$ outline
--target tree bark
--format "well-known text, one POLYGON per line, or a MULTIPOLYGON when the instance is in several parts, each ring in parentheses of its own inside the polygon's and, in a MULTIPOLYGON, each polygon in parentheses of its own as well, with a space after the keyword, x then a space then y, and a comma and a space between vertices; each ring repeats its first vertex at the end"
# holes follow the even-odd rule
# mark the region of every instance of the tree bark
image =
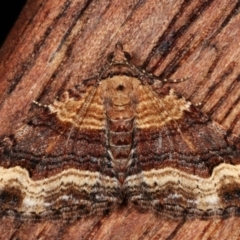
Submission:
MULTIPOLYGON (((200 109, 218 123, 230 133, 239 136, 240 132, 240 65, 240 16, 239 12, 240 4, 239 0, 202 0, 188 1, 178 0, 174 1, 164 0, 160 1, 152 0, 147 1, 85 0, 58 0, 54 1, 40 0, 37 1, 28 1, 18 20, 2 48, 0 54, 0 71, 1 75, 0 96, 0 136, 9 135, 24 124, 31 109, 32 100, 36 100, 44 104, 50 104, 58 96, 66 90, 86 79, 96 75, 107 60, 107 54, 113 51, 115 45, 118 41, 122 43, 126 51, 132 54, 132 63, 158 76, 170 78, 180 78, 189 76, 190 80, 170 86, 194 104, 200 104, 200 109)), ((184 220, 176 221, 162 218, 152 213, 141 213, 124 205, 108 216, 102 217, 98 216, 69 223, 61 221, 47 221, 38 223, 24 222, 6 217, 0 220, 0 239, 134 239, 240 239, 240 220, 237 216, 226 219, 200 220, 184 220)))

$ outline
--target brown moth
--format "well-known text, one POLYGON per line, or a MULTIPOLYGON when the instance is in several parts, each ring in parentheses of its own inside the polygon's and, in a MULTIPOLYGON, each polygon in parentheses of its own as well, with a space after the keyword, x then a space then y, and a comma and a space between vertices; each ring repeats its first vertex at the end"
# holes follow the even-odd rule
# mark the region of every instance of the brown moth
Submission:
POLYGON ((0 212, 2 216, 7 215, 19 216, 23 219, 71 219, 109 212, 121 204, 132 204, 141 210, 150 210, 171 218, 192 217, 205 218, 220 216, 238 215, 240 211, 240 150, 219 126, 209 119, 190 103, 167 87, 162 80, 136 67, 129 62, 129 54, 123 51, 121 44, 117 44, 114 52, 109 55, 109 62, 98 77, 83 81, 81 85, 63 94, 60 99, 47 106, 35 102, 36 114, 30 121, 11 136, 4 136, 0 143, 0 212))

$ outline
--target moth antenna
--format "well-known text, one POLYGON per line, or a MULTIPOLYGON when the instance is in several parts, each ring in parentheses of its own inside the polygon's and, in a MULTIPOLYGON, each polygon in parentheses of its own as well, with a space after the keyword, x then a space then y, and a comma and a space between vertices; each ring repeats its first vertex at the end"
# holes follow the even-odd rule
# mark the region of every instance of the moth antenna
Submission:
POLYGON ((186 77, 185 77, 177 79, 169 79, 165 78, 161 81, 168 83, 177 83, 185 81, 191 78, 188 76, 186 77))
POLYGON ((41 103, 34 100, 31 102, 39 107, 49 109, 49 106, 44 104, 41 104, 41 103))

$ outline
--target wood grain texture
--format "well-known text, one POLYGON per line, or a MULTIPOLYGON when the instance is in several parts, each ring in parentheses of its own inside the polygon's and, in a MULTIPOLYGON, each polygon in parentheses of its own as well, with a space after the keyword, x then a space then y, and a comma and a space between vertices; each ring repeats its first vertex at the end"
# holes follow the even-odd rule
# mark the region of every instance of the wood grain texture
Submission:
MULTIPOLYGON (((190 80, 171 86, 179 93, 195 104, 202 102, 200 109, 228 130, 240 135, 240 66, 240 41, 239 15, 240 4, 238 0, 170 1, 165 0, 161 1, 150 0, 146 1, 108 1, 60 0, 54 1, 41 0, 28 2, 19 19, 0 52, 0 74, 1 78, 0 95, 0 135, 10 134, 15 130, 23 125, 27 118, 33 99, 46 104, 52 103, 54 99, 66 90, 79 83, 84 79, 94 76, 102 67, 108 53, 112 51, 117 41, 122 42, 124 48, 133 55, 132 64, 145 68, 156 75, 172 78, 178 78, 189 76, 190 80)), ((8 218, 0 219, 0 239, 138 239, 240 239, 239 218, 220 219, 205 221, 200 220, 184 221, 170 221, 149 213, 140 213, 135 210, 124 207, 104 218, 96 217, 78 221, 73 223, 48 221, 41 223, 22 222, 8 218)))

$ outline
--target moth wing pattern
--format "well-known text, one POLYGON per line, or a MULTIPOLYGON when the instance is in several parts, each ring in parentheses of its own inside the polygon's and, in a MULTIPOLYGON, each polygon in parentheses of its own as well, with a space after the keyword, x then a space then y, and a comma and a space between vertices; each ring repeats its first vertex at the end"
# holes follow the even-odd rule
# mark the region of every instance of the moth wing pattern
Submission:
POLYGON ((1 143, 1 179, 0 183, 1 215, 8 215, 19 216, 23 218, 42 219, 48 218, 55 219, 73 219, 78 217, 91 215, 99 213, 106 213, 113 208, 119 200, 119 186, 111 166, 106 147, 106 134, 104 129, 105 125, 103 104, 97 87, 92 83, 87 82, 81 85, 79 90, 75 90, 73 94, 66 92, 61 96, 60 100, 56 100, 46 108, 35 106, 36 111, 30 121, 16 132, 13 136, 4 138, 1 143), (82 93, 78 95, 75 93, 82 93))
POLYGON ((240 151, 228 139, 225 131, 216 123, 212 121, 192 104, 179 95, 172 89, 161 84, 142 85, 142 91, 136 113, 136 130, 134 138, 135 152, 135 164, 129 168, 129 175, 126 179, 125 186, 129 196, 129 200, 140 209, 151 209, 164 216, 176 218, 185 216, 190 217, 208 218, 214 216, 221 216, 238 215, 240 210, 240 200, 239 196, 240 188, 240 164, 240 151), (139 168, 138 174, 132 173, 131 169, 139 168))

